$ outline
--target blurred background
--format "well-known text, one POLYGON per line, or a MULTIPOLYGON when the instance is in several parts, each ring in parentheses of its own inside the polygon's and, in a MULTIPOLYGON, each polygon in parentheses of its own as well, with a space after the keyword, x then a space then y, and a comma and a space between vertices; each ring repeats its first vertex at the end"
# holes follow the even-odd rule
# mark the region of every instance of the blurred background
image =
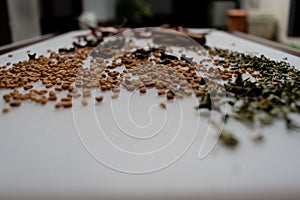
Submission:
POLYGON ((60 33, 97 26, 97 25, 106 26, 133 27, 158 26, 164 24, 168 24, 172 26, 179 26, 197 28, 214 28, 224 30, 237 30, 282 43, 295 48, 300 48, 300 1, 294 0, 0 0, 0 28, 0 46, 50 33, 60 33))

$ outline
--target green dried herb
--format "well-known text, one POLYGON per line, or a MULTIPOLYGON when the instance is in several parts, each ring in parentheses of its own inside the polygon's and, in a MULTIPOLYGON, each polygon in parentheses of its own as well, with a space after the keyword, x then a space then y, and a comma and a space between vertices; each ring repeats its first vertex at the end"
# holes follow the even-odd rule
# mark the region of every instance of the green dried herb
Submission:
POLYGON ((229 131, 223 128, 221 128, 221 126, 215 122, 213 121, 212 123, 220 132, 219 138, 223 143, 224 144, 228 147, 233 148, 238 144, 238 141, 233 134, 229 131))
POLYGON ((268 125, 272 124, 275 118, 285 120, 287 129, 294 129, 299 127, 292 119, 288 117, 289 113, 300 113, 300 108, 299 104, 300 100, 300 72, 288 63, 284 61, 275 61, 267 58, 263 55, 259 56, 254 56, 222 49, 214 48, 207 48, 211 56, 218 57, 213 60, 220 65, 220 64, 225 63, 229 66, 228 70, 234 73, 236 77, 234 81, 230 80, 225 83, 224 86, 226 90, 227 96, 231 98, 228 104, 232 106, 233 113, 228 116, 243 122, 253 124, 257 119, 261 125, 268 125), (250 76, 249 71, 256 72, 256 76, 251 78, 243 79, 243 75, 250 76))
POLYGON ((220 134, 219 139, 227 146, 232 148, 236 146, 238 144, 238 140, 236 139, 232 133, 224 129, 223 129, 220 134))

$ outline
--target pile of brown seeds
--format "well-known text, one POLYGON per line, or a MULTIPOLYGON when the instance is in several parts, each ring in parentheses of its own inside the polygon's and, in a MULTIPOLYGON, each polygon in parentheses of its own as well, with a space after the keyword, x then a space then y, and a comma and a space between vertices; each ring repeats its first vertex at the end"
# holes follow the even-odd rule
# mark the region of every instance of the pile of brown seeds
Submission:
MULTIPOLYGON (((29 59, 15 63, 8 63, 1 67, 0 76, 0 89, 9 91, 2 96, 7 105, 2 109, 3 113, 8 113, 11 107, 20 107, 23 101, 32 101, 38 104, 44 105, 50 102, 54 102, 55 108, 71 108, 73 98, 83 97, 81 101, 83 105, 87 105, 87 98, 91 97, 91 89, 99 88, 102 91, 112 91, 111 99, 117 98, 122 88, 129 91, 138 90, 142 94, 146 93, 148 89, 155 88, 159 96, 165 95, 167 100, 171 100, 176 97, 181 98, 185 95, 191 96, 194 92, 197 97, 208 91, 206 87, 200 87, 204 82, 203 77, 197 75, 196 71, 201 71, 200 66, 194 62, 190 62, 184 57, 178 58, 166 52, 165 48, 137 49, 132 51, 132 46, 123 42, 112 42, 105 46, 107 51, 100 52, 95 49, 96 43, 88 42, 89 45, 81 45, 76 43, 69 49, 58 49, 58 52, 48 50, 49 56, 40 55, 37 58, 36 54, 28 54, 29 59), (109 51, 114 51, 114 56, 121 47, 119 44, 127 46, 127 51, 120 53, 112 59, 112 63, 109 63, 105 53, 109 51), (89 67, 83 67, 89 55, 93 55, 93 59, 89 67)), ((103 102, 103 95, 95 97, 96 102, 103 102)), ((13 57, 10 53, 9 57, 13 57)))
MULTIPOLYGON (((63 107, 67 108, 72 106, 72 98, 82 96, 77 91, 73 83, 75 82, 78 73, 80 72, 85 59, 86 59, 91 48, 87 47, 85 48, 79 48, 72 52, 67 53, 63 52, 57 53, 52 51, 48 57, 42 55, 36 58, 30 57, 30 59, 15 63, 11 66, 5 65, 1 67, 0 76, 0 89, 8 89, 9 92, 3 95, 4 101, 12 107, 17 107, 21 105, 21 101, 32 101, 43 105, 50 101, 57 102, 55 106, 56 108, 63 107), (58 99, 56 94, 62 91, 67 91, 66 96, 58 99), (40 83, 43 89, 36 89, 41 87, 40 83)), ((3 113, 6 113, 10 110, 8 106, 3 108, 3 113)))

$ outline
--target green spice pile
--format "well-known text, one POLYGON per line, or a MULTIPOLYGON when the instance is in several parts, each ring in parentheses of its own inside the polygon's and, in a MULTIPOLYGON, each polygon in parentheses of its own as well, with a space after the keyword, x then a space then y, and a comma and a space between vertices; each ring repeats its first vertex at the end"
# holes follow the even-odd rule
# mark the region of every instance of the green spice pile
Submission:
POLYGON ((220 49, 207 47, 209 53, 219 58, 214 60, 215 65, 223 67, 219 70, 222 78, 225 82, 224 86, 227 94, 230 100, 225 102, 232 106, 232 112, 228 115, 243 122, 254 124, 257 120, 262 125, 270 125, 277 118, 281 118, 285 120, 288 129, 297 128, 298 126, 290 119, 289 114, 292 113, 300 113, 300 72, 288 63, 284 61, 277 61, 271 60, 262 55, 260 56, 251 56, 246 54, 220 49))

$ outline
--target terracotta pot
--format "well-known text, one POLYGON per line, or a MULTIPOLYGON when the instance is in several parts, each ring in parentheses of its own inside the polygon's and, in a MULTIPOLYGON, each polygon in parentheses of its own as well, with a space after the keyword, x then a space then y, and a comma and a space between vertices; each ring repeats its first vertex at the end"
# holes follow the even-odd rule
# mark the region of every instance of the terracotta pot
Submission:
POLYGON ((233 9, 232 9, 227 11, 227 29, 230 31, 237 31, 246 32, 247 30, 247 13, 245 10, 233 9))

